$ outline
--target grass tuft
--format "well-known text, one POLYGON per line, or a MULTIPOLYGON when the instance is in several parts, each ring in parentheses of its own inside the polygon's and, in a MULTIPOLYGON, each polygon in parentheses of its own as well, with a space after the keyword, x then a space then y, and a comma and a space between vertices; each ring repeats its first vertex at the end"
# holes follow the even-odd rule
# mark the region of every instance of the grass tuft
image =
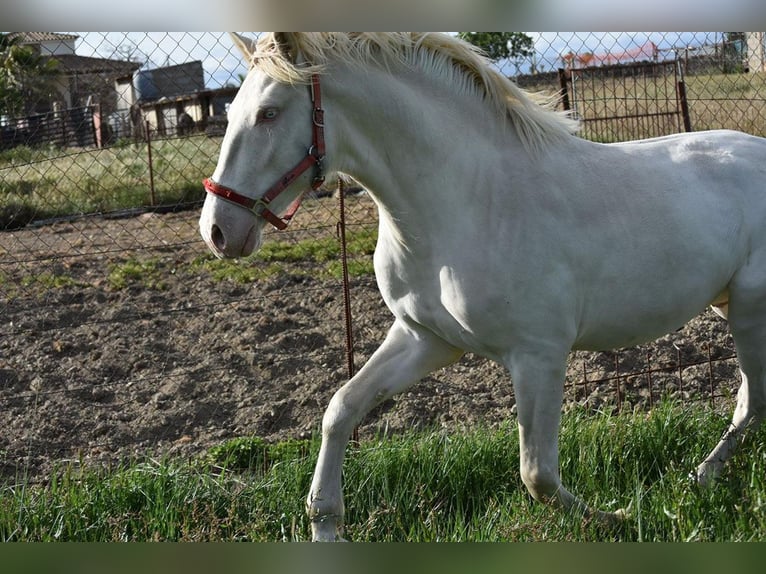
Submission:
POLYGON ((107 280, 109 287, 114 290, 122 290, 133 284, 137 284, 144 288, 155 290, 165 290, 167 287, 159 260, 153 259, 142 261, 134 259, 130 259, 119 264, 111 265, 107 280))
MULTIPOLYGON (((195 258, 190 267, 190 272, 206 271, 217 281, 231 281, 244 284, 264 279, 283 272, 285 263, 297 264, 290 272, 299 276, 305 268, 305 273, 322 278, 340 279, 342 275, 342 268, 340 260, 340 245, 337 237, 327 237, 307 239, 295 242, 285 241, 276 241, 268 242, 253 256, 240 259, 217 259, 209 254, 195 258)), ((374 271, 371 256, 374 252, 377 239, 377 231, 373 229, 361 229, 347 234, 348 267, 350 276, 372 275, 374 271)))

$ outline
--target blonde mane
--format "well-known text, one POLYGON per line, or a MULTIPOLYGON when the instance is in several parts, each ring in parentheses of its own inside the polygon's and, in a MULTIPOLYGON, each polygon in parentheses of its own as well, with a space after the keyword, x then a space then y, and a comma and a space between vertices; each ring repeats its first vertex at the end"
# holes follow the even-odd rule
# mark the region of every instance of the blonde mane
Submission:
POLYGON ((271 33, 261 36, 252 55, 252 64, 269 76, 279 81, 294 83, 308 83, 311 75, 323 73, 329 61, 338 60, 353 65, 365 66, 375 64, 389 67, 393 63, 451 74, 456 88, 474 92, 496 110, 499 115, 510 119, 525 147, 532 153, 538 153, 550 143, 564 139, 577 130, 577 123, 564 114, 553 110, 556 100, 528 93, 497 71, 478 49, 456 37, 440 33, 373 33, 295 33, 290 35, 291 45, 287 47, 277 33, 271 33), (299 53, 300 63, 296 65, 295 58, 299 53))

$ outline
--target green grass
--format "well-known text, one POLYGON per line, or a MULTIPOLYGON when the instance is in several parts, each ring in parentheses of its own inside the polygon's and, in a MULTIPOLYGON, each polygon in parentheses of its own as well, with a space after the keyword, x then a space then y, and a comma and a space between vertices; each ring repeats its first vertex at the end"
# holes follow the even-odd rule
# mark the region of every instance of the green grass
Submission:
MULTIPOLYGON (((106 212, 135 207, 152 205, 146 143, 126 144, 98 150, 64 150, 53 148, 34 148, 20 147, 0 152, 0 229, 23 225, 34 220, 77 214, 106 212)), ((155 192, 154 205, 172 205, 201 199, 205 195, 200 182, 203 177, 213 172, 220 147, 220 139, 197 136, 188 138, 152 141, 152 150, 155 192)))
MULTIPOLYGON (((255 255, 241 259, 216 259, 209 255, 200 256, 190 264, 190 272, 206 271, 216 281, 228 280, 238 283, 249 283, 266 278, 284 271, 284 263, 292 263, 306 265, 306 272, 315 277, 339 279, 343 274, 340 259, 340 243, 334 235, 326 237, 306 239, 295 242, 287 241, 274 241, 265 243, 255 255)), ((371 256, 374 252, 378 232, 373 227, 347 232, 347 247, 349 276, 373 275, 374 271, 371 256)), ((291 269, 292 273, 300 274, 300 268, 291 269)))
MULTIPOLYGON (((37 275, 27 275, 22 279, 21 284, 25 289, 36 286, 44 290, 81 286, 82 284, 66 274, 47 272, 43 272, 37 275)), ((5 277, 0 274, 0 285, 3 285, 6 281, 5 277)))
MULTIPOLYGON (((168 288, 167 274, 208 274, 215 282, 228 281, 240 284, 249 284, 285 272, 297 275, 305 274, 324 279, 340 279, 342 275, 340 256, 340 244, 335 235, 298 241, 274 241, 266 243, 258 253, 251 257, 239 259, 217 259, 209 254, 201 255, 189 262, 173 261, 169 263, 157 258, 142 259, 132 258, 109 265, 105 285, 114 292, 134 286, 162 292, 168 288), (295 264, 286 270, 285 263, 295 264)), ((34 288, 38 294, 53 289, 87 286, 65 272, 57 273, 47 272, 23 275, 17 282, 0 271, 0 286, 9 300, 19 294, 19 286, 27 293, 34 288)), ((355 277, 374 274, 372 256, 378 234, 376 228, 361 228, 347 233, 347 246, 349 275, 355 277)))
POLYGON ((161 267, 161 262, 157 259, 151 259, 143 261, 135 259, 130 259, 121 263, 111 265, 107 279, 108 284, 112 290, 121 290, 126 288, 131 284, 137 284, 145 288, 155 290, 165 290, 167 287, 164 277, 164 272, 161 267))
POLYGON ((37 295, 41 295, 53 289, 59 289, 85 287, 88 285, 83 282, 78 280, 65 272, 58 272, 44 271, 37 273, 31 273, 24 275, 17 280, 0 270, 0 288, 6 301, 10 301, 21 295, 33 293, 37 295))
MULTIPOLYGON (((292 243, 288 242, 273 242, 265 244, 257 254, 257 258, 263 261, 290 261, 294 262, 305 261, 316 263, 321 263, 338 260, 340 256, 340 243, 336 237, 332 236, 321 238, 312 238, 292 243)), ((374 251, 377 239, 377 230, 372 228, 347 232, 347 254, 352 255, 371 255, 374 251)))
MULTIPOLYGON (((561 436, 561 466, 565 484, 591 504, 609 510, 630 506, 631 519, 615 531, 531 501, 518 476, 518 440, 515 428, 477 429, 461 435, 439 431, 366 441, 349 451, 344 468, 347 516, 346 536, 357 541, 509 540, 597 541, 763 540, 766 536, 766 432, 757 433, 712 490, 700 490, 688 476, 718 437, 728 421, 701 408, 663 405, 648 414, 592 415, 576 409, 564 415, 561 436)), ((292 441, 271 446, 258 438, 240 438, 215 447, 195 461, 162 460, 127 464, 113 471, 82 472, 63 467, 44 485, 6 485, 0 492, 0 540, 47 540, 107 541, 116 540, 248 540, 261 541, 306 540, 310 533, 303 507, 318 449, 317 440, 292 441)))
POLYGON ((241 284, 247 284, 268 278, 284 271, 283 267, 277 264, 265 266, 259 265, 253 258, 241 259, 217 259, 207 254, 198 257, 190 264, 189 269, 192 273, 204 272, 209 274, 214 281, 230 281, 241 284))

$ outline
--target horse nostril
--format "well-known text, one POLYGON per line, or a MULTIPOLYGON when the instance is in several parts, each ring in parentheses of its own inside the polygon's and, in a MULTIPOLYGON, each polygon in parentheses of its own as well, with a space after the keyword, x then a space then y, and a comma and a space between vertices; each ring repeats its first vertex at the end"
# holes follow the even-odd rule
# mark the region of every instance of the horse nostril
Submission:
POLYGON ((214 224, 211 231, 211 240, 214 246, 222 253, 225 249, 226 245, 226 241, 222 231, 218 226, 214 224))

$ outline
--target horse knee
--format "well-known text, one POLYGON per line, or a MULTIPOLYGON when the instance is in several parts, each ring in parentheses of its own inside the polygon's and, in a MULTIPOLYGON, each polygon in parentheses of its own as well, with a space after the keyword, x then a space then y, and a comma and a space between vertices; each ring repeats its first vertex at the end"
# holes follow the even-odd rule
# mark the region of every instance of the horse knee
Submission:
POLYGON ((365 413, 359 413, 359 407, 351 398, 347 388, 343 387, 334 394, 330 401, 322 419, 322 430, 323 436, 329 437, 342 436, 348 435, 353 429, 357 422, 365 413))

